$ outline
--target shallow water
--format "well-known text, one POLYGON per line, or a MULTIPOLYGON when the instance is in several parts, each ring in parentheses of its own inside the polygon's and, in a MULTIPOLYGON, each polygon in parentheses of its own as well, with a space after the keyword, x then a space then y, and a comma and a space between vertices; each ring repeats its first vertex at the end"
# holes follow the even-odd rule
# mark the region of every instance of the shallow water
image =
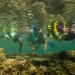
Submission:
MULTIPOLYGON (((48 47, 46 51, 47 52, 56 52, 62 50, 68 51, 69 50, 74 50, 75 48, 75 44, 73 44, 73 40, 71 41, 60 41, 52 40, 52 42, 54 42, 56 44, 54 48, 52 48, 52 47, 48 45, 48 47)), ((14 43, 12 40, 8 40, 5 38, 1 38, 0 41, 0 48, 4 48, 4 52, 7 54, 19 53, 19 44, 18 43, 14 43)), ((32 48, 28 45, 30 44, 27 42, 25 35, 23 38, 24 38, 23 42, 22 53, 32 53, 32 51, 30 49, 32 48)), ((42 43, 41 46, 37 49, 36 53, 39 54, 44 54, 45 53, 44 49, 44 45, 42 43)))

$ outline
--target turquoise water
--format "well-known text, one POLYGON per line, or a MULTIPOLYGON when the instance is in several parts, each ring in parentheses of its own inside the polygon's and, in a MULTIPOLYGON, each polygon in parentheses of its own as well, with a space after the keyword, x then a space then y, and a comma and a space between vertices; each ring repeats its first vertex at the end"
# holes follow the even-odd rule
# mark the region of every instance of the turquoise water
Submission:
MULTIPOLYGON (((73 40, 71 41, 61 41, 51 40, 56 44, 54 48, 53 48, 50 46, 48 46, 47 52, 56 52, 62 50, 68 51, 69 50, 75 50, 75 44, 73 44, 73 40)), ((5 55, 6 54, 10 54, 19 53, 19 44, 18 43, 14 43, 12 40, 8 40, 5 38, 1 38, 0 41, 0 48, 4 48, 5 55)), ((30 47, 28 42, 27 41, 25 36, 22 38, 24 38, 23 41, 22 53, 32 53, 30 49, 32 48, 30 47)), ((44 49, 44 45, 43 44, 37 49, 36 53, 40 54, 44 54, 45 53, 44 49)))

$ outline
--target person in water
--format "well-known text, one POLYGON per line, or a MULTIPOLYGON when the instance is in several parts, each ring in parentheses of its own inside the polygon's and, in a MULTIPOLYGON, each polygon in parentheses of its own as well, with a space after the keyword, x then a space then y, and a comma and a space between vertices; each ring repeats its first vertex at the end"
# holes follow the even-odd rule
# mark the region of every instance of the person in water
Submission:
POLYGON ((33 52, 34 51, 38 49, 38 48, 41 44, 42 43, 46 42, 45 41, 43 38, 43 33, 41 31, 43 30, 41 28, 48 23, 49 19, 47 18, 49 17, 45 9, 45 4, 42 2, 35 2, 34 4, 33 2, 30 12, 31 12, 30 15, 30 23, 32 24, 30 24, 33 29, 33 32, 30 32, 29 34, 29 38, 30 42, 29 42, 31 47, 32 47, 33 52), (35 36, 33 37, 38 39, 34 41, 32 38, 32 36, 35 36), (34 29, 33 26, 39 26, 40 27, 38 31, 38 27, 34 27, 34 29), (34 35, 32 35, 33 33, 34 35), (36 45, 37 43, 37 47, 36 45), (39 16, 38 17, 38 15, 39 15, 39 16))
POLYGON ((37 50, 39 46, 43 43, 45 43, 45 41, 43 37, 42 28, 40 28, 36 26, 34 26, 33 29, 33 31, 28 34, 29 39, 29 43, 32 49, 32 51, 33 51, 37 50))
MULTIPOLYGON (((50 40, 51 34, 56 38, 57 38, 56 35, 58 36, 58 34, 57 32, 55 36, 54 31, 54 21, 51 26, 50 24, 48 25, 47 26, 47 37, 45 41, 44 49, 46 50, 47 49, 47 45, 51 46, 52 47, 56 46, 55 45, 55 43, 54 42, 50 43, 51 41, 50 40)), ((60 14, 57 15, 59 19, 57 22, 60 22, 58 23, 63 24, 64 20, 64 16, 63 18, 60 14)), ((61 31, 60 29, 59 31, 61 31)))
POLYGON ((73 23, 69 26, 61 29, 63 33, 63 34, 58 37, 59 40, 66 36, 68 37, 71 36, 71 38, 75 38, 75 23, 70 22, 73 23))
POLYGON ((22 44, 23 37, 22 39, 22 34, 18 33, 18 30, 15 30, 15 28, 10 28, 10 29, 5 27, 3 30, 4 34, 3 36, 2 34, 2 37, 6 37, 8 40, 12 40, 15 44, 16 43, 18 42, 20 47, 19 51, 20 50, 19 54, 20 53, 21 55, 22 51, 22 47, 23 43, 22 44))
POLYGON ((47 44, 48 44, 50 40, 50 35, 51 37, 50 33, 51 35, 51 26, 49 24, 47 27, 47 37, 45 41, 44 49, 46 50, 47 48, 47 44))

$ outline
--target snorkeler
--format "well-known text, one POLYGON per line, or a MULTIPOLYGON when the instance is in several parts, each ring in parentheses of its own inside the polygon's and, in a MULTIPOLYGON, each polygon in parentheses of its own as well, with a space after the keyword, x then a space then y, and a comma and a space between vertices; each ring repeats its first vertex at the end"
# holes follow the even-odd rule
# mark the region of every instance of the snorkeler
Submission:
POLYGON ((41 28, 40 28, 36 26, 34 26, 33 29, 33 31, 28 34, 29 39, 29 43, 32 48, 32 52, 33 51, 37 50, 39 46, 43 43, 45 43, 45 41, 43 37, 43 34, 41 28))
MULTIPOLYGON (((75 36, 75 23, 70 22, 66 22, 63 17, 59 16, 62 18, 58 21, 54 21, 51 26, 48 26, 47 30, 50 36, 51 35, 54 39, 58 40, 62 40, 60 39, 67 41, 74 40, 75 36)), ((45 49, 47 49, 47 45, 49 42, 50 37, 48 37, 44 46, 45 49)))
POLYGON ((50 42, 51 33, 52 35, 52 30, 51 25, 48 25, 47 28, 47 39, 46 37, 44 48, 44 49, 46 53, 47 45, 48 45, 52 47, 53 49, 55 47, 55 43, 51 41, 50 42))
POLYGON ((33 3, 31 8, 30 11, 30 24, 31 22, 30 26, 32 27, 33 31, 34 32, 30 32, 29 35, 29 41, 31 48, 32 46, 32 51, 33 51, 37 50, 39 46, 43 43, 45 43, 45 40, 43 38, 43 33, 41 31, 43 30, 41 28, 45 25, 47 24, 49 20, 48 21, 48 16, 45 9, 45 4, 42 2, 36 2, 34 3, 33 3), (38 28, 39 26, 40 28, 38 28), (37 47, 36 45, 37 43, 37 47), (36 28, 36 26, 37 26, 37 27, 36 28))
POLYGON ((56 26, 58 32, 62 33, 58 36, 59 41, 60 40, 62 39, 67 41, 75 38, 74 34, 75 32, 75 23, 74 23, 70 21, 66 22, 64 17, 62 17, 59 13, 58 15, 60 19, 60 21, 58 22, 60 22, 58 26, 57 24, 57 28, 56 26))
POLYGON ((3 37, 5 37, 9 40, 11 40, 15 43, 17 43, 18 41, 20 48, 19 50, 21 51, 19 52, 21 55, 22 51, 22 43, 23 37, 22 39, 22 34, 18 33, 18 30, 15 31, 15 28, 12 29, 11 27, 10 29, 6 27, 3 29, 4 34, 3 37))
POLYGON ((58 37, 60 33, 58 32, 58 29, 59 29, 60 32, 61 32, 61 29, 60 28, 63 28, 64 27, 63 25, 65 20, 64 17, 61 16, 60 14, 57 15, 59 17, 59 20, 58 21, 54 21, 51 25, 49 24, 49 25, 47 25, 47 37, 45 41, 44 49, 46 50, 47 49, 47 45, 51 46, 51 47, 55 47, 55 43, 54 42, 51 42, 51 40, 50 40, 51 38, 50 37, 53 37, 54 39, 58 38, 58 37), (57 29, 57 28, 59 28, 57 29), (58 25, 59 24, 59 25, 58 25))
POLYGON ((62 29, 63 33, 64 34, 60 35, 58 39, 62 39, 64 36, 65 38, 63 39, 65 40, 70 40, 75 38, 75 23, 73 23, 69 26, 71 27, 67 27, 62 29), (65 37, 65 36, 66 36, 66 37, 65 37))

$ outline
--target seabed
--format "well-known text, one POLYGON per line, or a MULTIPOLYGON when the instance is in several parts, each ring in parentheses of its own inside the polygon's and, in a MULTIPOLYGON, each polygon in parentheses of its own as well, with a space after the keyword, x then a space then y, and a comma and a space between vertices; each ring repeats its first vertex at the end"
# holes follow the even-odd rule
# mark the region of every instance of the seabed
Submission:
POLYGON ((20 54, 22 55, 16 54, 4 54, 4 49, 2 48, 0 48, 0 75, 75 75, 75 52, 74 50, 68 51, 60 50, 62 51, 56 52, 51 52, 40 55, 34 53, 33 55, 32 53, 26 54, 20 54))

